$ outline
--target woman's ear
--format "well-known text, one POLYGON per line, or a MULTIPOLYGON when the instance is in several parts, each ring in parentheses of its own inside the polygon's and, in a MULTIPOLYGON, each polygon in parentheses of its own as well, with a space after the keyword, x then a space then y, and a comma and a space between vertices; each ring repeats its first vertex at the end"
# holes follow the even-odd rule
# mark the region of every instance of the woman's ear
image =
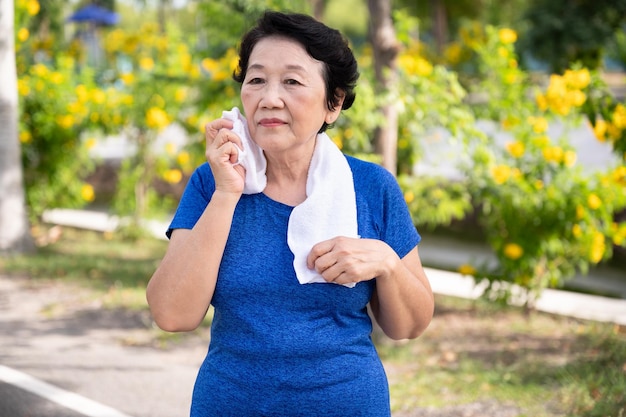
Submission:
POLYGON ((328 112, 325 121, 327 124, 331 124, 335 122, 339 116, 342 109, 343 104, 345 97, 345 93, 342 89, 337 89, 335 93, 334 102, 334 110, 328 112))

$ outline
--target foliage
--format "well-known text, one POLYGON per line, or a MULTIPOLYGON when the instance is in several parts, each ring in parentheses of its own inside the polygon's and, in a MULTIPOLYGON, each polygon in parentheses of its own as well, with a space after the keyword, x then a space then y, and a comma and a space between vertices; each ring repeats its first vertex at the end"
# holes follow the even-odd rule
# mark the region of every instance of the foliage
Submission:
POLYGON ((525 17, 531 23, 523 41, 523 49, 531 51, 534 56, 549 63, 553 72, 561 73, 573 63, 579 63, 588 68, 593 69, 600 67, 606 43, 626 20, 626 0, 579 0, 574 2, 566 0, 535 0, 528 10, 525 17))
POLYGON ((581 122, 581 107, 593 93, 590 72, 583 68, 568 70, 563 76, 552 75, 547 89, 532 93, 528 75, 518 68, 513 48, 514 36, 507 30, 487 27, 487 42, 477 46, 476 51, 481 59, 482 80, 476 91, 486 93, 488 100, 475 106, 477 114, 494 121, 503 130, 493 129, 489 144, 472 147, 473 164, 467 172, 474 200, 479 206, 479 219, 487 238, 499 261, 497 265, 477 265, 463 270, 474 276, 477 281, 488 280, 487 295, 506 301, 515 295, 508 284, 516 284, 526 291, 520 297, 530 305, 543 288, 560 286, 564 280, 610 257, 613 245, 626 243, 626 223, 616 224, 613 216, 626 207, 626 166, 608 167, 606 172, 586 173, 576 163, 576 154, 568 139, 568 130, 559 138, 550 138, 548 130, 549 123, 560 123, 567 127, 581 122), (504 147, 497 140, 498 133, 506 135, 504 147))
POLYGON ((435 176, 420 176, 402 175, 397 178, 404 192, 404 196, 414 222, 420 230, 425 229, 434 229, 440 226, 448 226, 455 220, 464 219, 472 209, 472 197, 469 191, 467 181, 452 181, 448 178, 435 176))
MULTIPOLYGON (((588 117, 596 138, 602 142, 609 142, 615 154, 626 164, 626 103, 617 100, 610 91, 605 81, 597 75, 590 81, 592 82, 588 97, 581 109, 583 114, 588 117)), ((626 54, 626 43, 622 52, 626 54)))

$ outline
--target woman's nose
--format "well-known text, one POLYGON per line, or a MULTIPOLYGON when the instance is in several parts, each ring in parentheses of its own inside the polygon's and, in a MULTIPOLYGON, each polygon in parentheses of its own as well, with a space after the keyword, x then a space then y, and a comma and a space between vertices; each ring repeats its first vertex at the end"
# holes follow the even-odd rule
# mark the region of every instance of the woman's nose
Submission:
POLYGON ((282 91, 280 87, 277 83, 267 83, 262 92, 261 105, 264 107, 271 108, 282 107, 284 104, 282 97, 282 91))

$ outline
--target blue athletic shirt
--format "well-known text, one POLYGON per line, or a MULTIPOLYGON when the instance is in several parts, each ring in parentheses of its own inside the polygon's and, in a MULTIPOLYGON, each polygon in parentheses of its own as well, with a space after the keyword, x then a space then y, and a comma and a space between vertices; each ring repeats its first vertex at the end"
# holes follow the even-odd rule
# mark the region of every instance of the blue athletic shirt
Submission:
MULTIPOLYGON (((374 416, 390 416, 389 392, 386 375, 371 339, 372 324, 366 308, 375 287, 375 279, 359 283, 353 288, 327 283, 299 284, 293 268, 293 256, 287 244, 287 226, 292 207, 273 200, 261 193, 242 196, 236 207, 230 233, 220 267, 212 303, 214 310, 209 350, 196 379, 191 408, 191 417, 236 416, 335 416, 339 417, 374 416)), ((359 236, 385 241, 402 258, 419 243, 420 237, 413 224, 401 191, 394 177, 379 165, 346 156, 353 174, 356 196, 359 236)), ((186 188, 167 234, 178 228, 191 229, 204 211, 216 186, 209 165, 205 163, 194 172, 186 188)))

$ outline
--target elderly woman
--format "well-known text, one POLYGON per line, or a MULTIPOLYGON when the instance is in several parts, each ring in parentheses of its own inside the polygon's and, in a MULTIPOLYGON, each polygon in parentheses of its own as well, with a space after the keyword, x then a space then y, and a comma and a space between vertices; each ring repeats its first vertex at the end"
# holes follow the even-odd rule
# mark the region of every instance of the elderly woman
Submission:
POLYGON ((324 132, 355 99, 354 89, 358 75, 355 59, 342 34, 305 15, 267 12, 242 40, 235 80, 241 84, 241 99, 246 118, 223 117, 208 123, 206 130, 206 163, 197 169, 190 180, 168 232, 170 239, 168 251, 148 284, 147 297, 154 319, 166 331, 190 331, 201 323, 210 305, 215 306, 210 346, 196 380, 191 408, 191 416, 390 416, 388 382, 371 338, 372 324, 367 308, 368 304, 377 323, 390 338, 398 339, 419 337, 431 321, 434 307, 433 296, 418 255, 419 238, 395 178, 380 166, 343 155, 324 132), (250 173, 259 168, 242 161, 241 155, 257 149, 262 173, 259 190, 244 192, 250 173), (243 121, 244 129, 235 129, 237 121, 243 121))

